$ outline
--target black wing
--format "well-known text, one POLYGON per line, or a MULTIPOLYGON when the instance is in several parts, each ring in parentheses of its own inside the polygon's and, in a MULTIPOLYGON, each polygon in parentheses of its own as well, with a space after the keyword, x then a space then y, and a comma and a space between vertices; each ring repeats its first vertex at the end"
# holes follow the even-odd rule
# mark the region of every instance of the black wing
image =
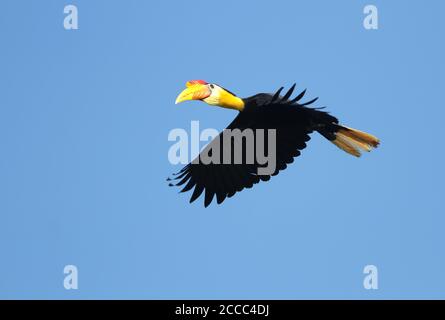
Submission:
MULTIPOLYGON (((205 195, 204 203, 206 207, 210 204, 215 196, 218 204, 222 203, 227 197, 231 197, 245 188, 250 188, 260 181, 269 181, 270 177, 276 175, 281 171, 287 168, 287 165, 293 162, 293 158, 299 156, 301 151, 306 147, 306 142, 310 140, 309 134, 313 132, 320 121, 339 122, 335 118, 324 112, 306 106, 316 101, 315 99, 301 105, 297 102, 304 96, 305 91, 299 94, 295 99, 289 100, 295 87, 295 84, 282 98, 280 95, 282 88, 274 95, 266 94, 261 94, 245 99, 246 105, 244 111, 240 112, 226 129, 238 129, 242 131, 246 129, 253 129, 255 142, 257 138, 256 129, 276 129, 276 164, 275 169, 271 174, 263 175, 258 175, 258 169, 266 165, 258 163, 256 157, 253 163, 246 161, 246 147, 245 142, 242 146, 243 155, 241 164, 233 164, 234 146, 233 141, 230 145, 232 157, 232 164, 223 164, 223 137, 222 133, 208 144, 199 155, 199 160, 204 155, 211 155, 214 147, 221 147, 220 163, 204 164, 196 159, 186 166, 173 178, 180 181, 170 186, 184 186, 181 192, 193 191, 190 202, 195 201, 204 191, 205 195)), ((268 146, 266 137, 264 147, 267 154, 268 146)))

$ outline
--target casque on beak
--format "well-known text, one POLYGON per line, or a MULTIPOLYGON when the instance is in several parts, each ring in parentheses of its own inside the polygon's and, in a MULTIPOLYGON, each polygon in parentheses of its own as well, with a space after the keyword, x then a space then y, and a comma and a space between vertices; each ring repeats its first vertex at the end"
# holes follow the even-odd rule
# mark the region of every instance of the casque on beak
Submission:
POLYGON ((184 101, 189 100, 201 100, 206 98, 210 96, 211 92, 207 85, 207 82, 206 82, 202 80, 191 80, 193 81, 188 81, 186 84, 187 88, 180 93, 177 98, 174 104, 178 104, 184 101))

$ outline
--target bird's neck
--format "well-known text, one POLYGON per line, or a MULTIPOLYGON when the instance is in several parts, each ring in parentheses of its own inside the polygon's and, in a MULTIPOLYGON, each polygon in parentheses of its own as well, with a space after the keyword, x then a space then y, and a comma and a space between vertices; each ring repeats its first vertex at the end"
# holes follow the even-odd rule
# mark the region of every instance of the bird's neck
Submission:
POLYGON ((222 101, 219 103, 221 103, 220 106, 226 108, 242 111, 244 110, 245 105, 244 101, 241 98, 231 95, 230 96, 226 98, 222 101))
POLYGON ((240 111, 243 111, 245 107, 245 102, 240 98, 231 93, 226 91, 227 90, 221 90, 216 100, 217 101, 207 101, 207 98, 205 101, 210 104, 216 105, 221 107, 240 111))

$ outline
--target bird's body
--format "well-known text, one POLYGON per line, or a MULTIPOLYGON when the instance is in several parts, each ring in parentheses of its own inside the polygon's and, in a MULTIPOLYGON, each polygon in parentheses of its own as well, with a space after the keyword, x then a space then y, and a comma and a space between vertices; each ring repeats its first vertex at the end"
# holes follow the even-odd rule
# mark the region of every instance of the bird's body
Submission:
POLYGON ((295 84, 284 96, 280 96, 283 87, 274 94, 263 93, 242 99, 222 87, 199 80, 187 82, 187 88, 179 97, 177 101, 188 100, 201 100, 207 103, 238 110, 238 114, 229 126, 203 150, 197 158, 181 170, 174 178, 179 181, 173 185, 180 186, 184 185, 182 192, 193 190, 190 202, 194 201, 203 193, 205 194, 204 205, 208 206, 215 196, 218 204, 245 188, 250 188, 260 181, 266 181, 283 170, 298 157, 310 139, 310 134, 316 131, 345 151, 356 156, 360 156, 360 150, 369 151, 379 144, 379 140, 375 137, 366 133, 339 125, 338 119, 319 108, 309 107, 316 99, 304 103, 300 102, 306 92, 304 91, 291 100, 295 84), (275 163, 273 169, 265 174, 258 174, 261 170, 268 166, 261 157, 257 157, 259 148, 264 153, 273 153, 275 163), (225 140, 224 134, 227 130, 241 134, 241 146, 236 146, 236 139, 225 140), (274 139, 264 138, 264 134, 273 131, 274 139), (199 160, 210 156, 214 161, 207 163, 199 160), (249 161, 249 153, 253 150, 256 156, 249 161), (225 152, 230 154, 230 158, 224 158, 225 152), (236 161, 237 155, 242 161, 236 161), (249 150, 249 142, 253 145, 249 150))

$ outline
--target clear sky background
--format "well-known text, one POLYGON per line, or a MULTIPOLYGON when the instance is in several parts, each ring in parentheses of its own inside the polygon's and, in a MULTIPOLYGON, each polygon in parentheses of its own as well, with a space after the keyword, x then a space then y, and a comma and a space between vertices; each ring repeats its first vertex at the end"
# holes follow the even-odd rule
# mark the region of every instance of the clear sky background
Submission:
POLYGON ((0 13, 0 298, 260 298, 283 299, 310 298, 445 298, 444 169, 444 24, 444 1, 103 1, 3 1, 0 13), (201 128, 223 129, 236 115, 234 111, 212 107, 196 102, 174 105, 174 100, 189 79, 202 79, 220 84, 243 97, 297 83, 298 89, 308 88, 308 97, 321 96, 317 106, 324 106, 347 125, 373 133, 383 140, 381 148, 357 160, 315 134, 301 157, 278 176, 217 205, 204 209, 202 199, 189 205, 190 194, 178 194, 176 189, 168 188, 165 178, 181 168, 168 163, 168 132, 175 128, 190 129, 190 120, 199 120, 201 128), (77 4, 79 11, 79 30, 67 31, 63 29, 64 5, 77 4), (373 4, 379 8, 379 30, 370 31, 363 29, 364 5, 373 4), (72 263, 79 269, 79 289, 67 291, 63 286, 63 268, 72 263), (379 290, 363 289, 363 268, 372 263, 379 270, 379 290))

